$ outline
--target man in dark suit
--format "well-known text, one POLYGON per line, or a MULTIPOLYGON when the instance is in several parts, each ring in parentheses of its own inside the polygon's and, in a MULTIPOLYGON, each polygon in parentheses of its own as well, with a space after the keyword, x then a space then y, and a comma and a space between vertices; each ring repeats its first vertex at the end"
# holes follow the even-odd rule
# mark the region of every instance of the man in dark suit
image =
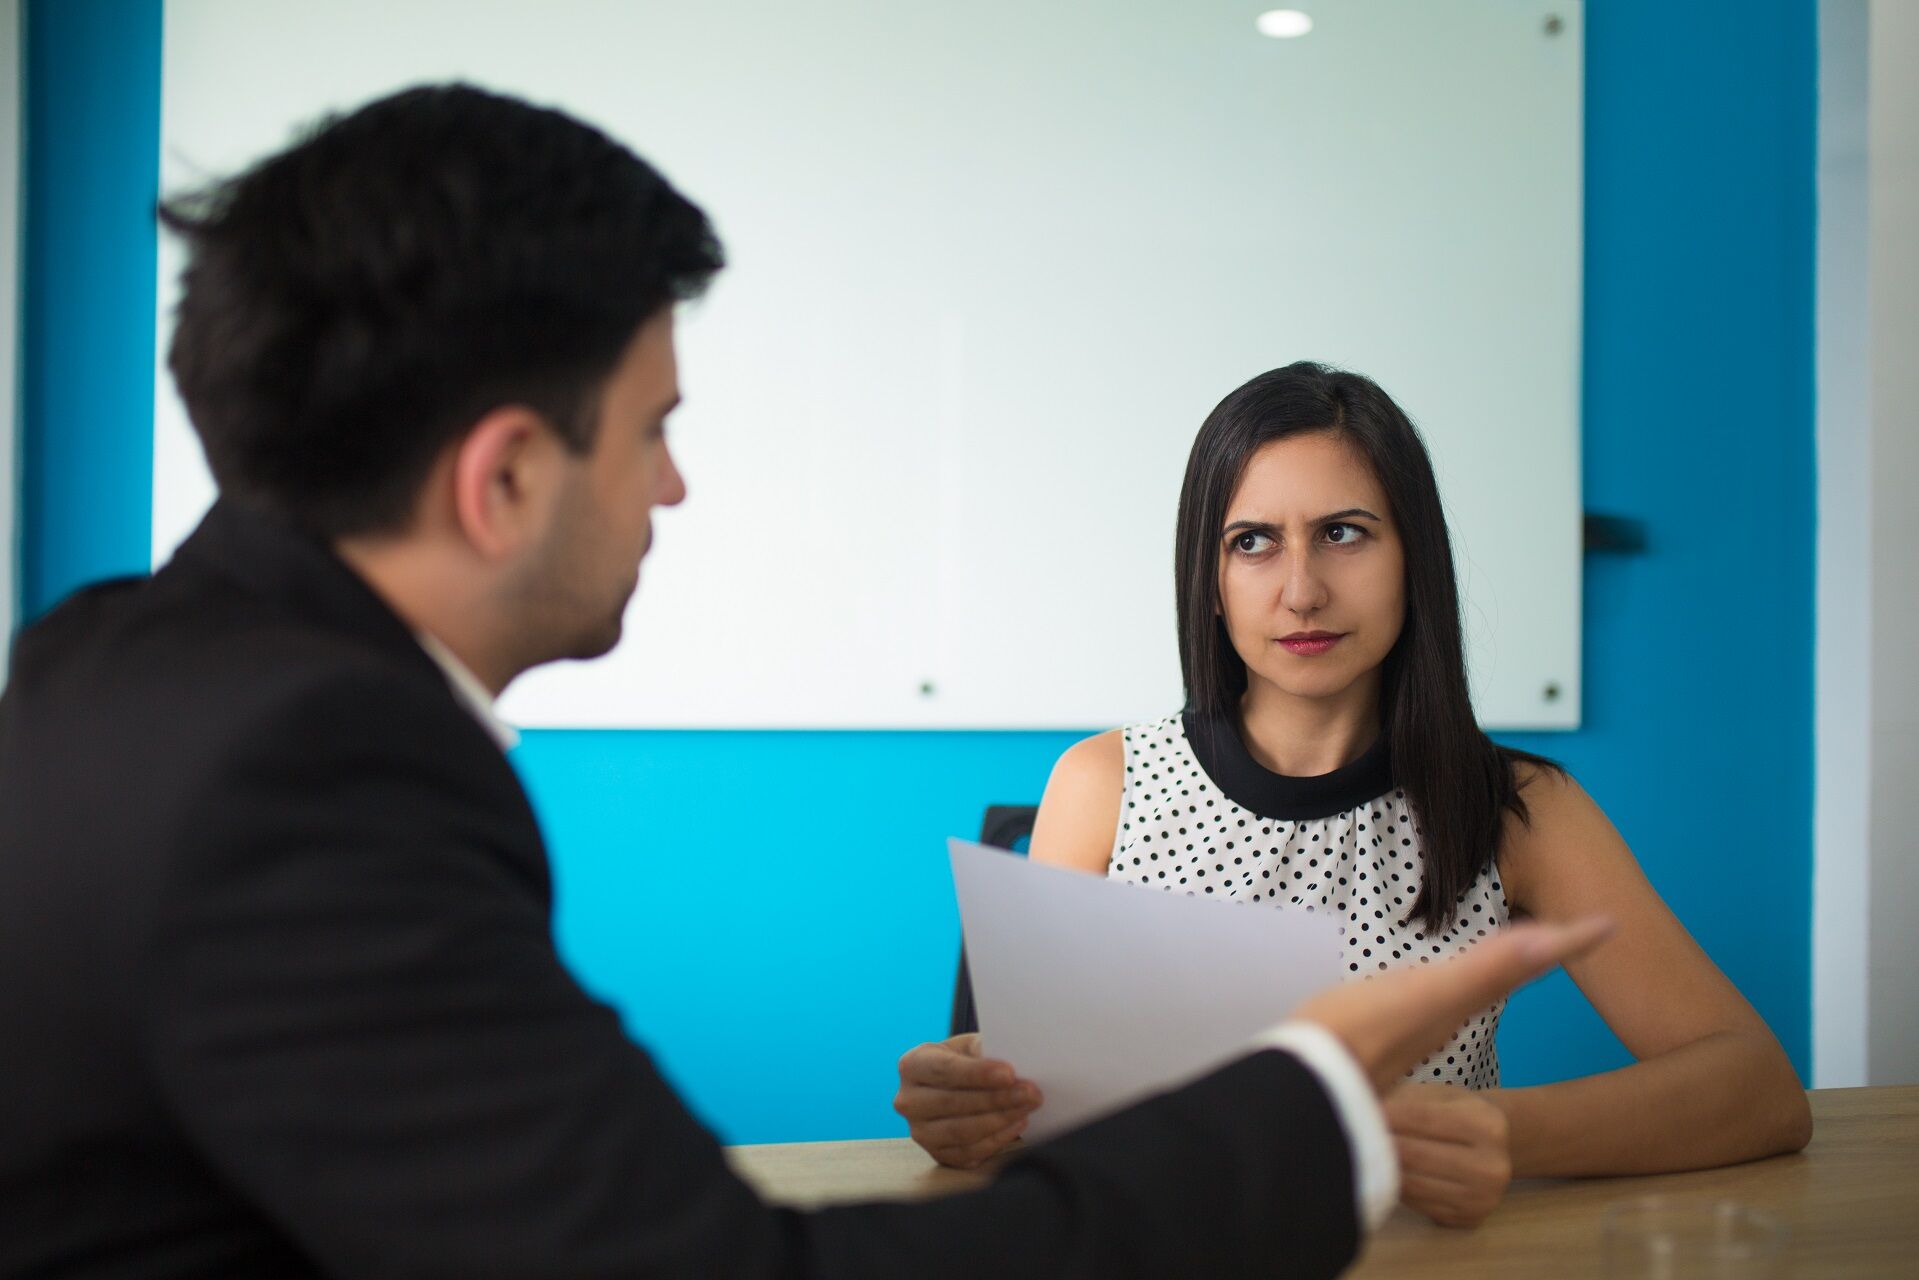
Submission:
POLYGON ((1240 1060, 1194 1083, 1027 1153, 984 1190, 935 1203, 785 1212, 759 1203, 609 1010, 583 994, 554 953, 542 839, 491 720, 491 697, 531 665, 610 649, 650 538, 650 510, 685 496, 663 432, 677 397, 672 311, 721 265, 706 218, 639 159, 577 120, 463 87, 409 90, 336 121, 276 158, 163 214, 191 249, 170 363, 223 495, 198 530, 158 574, 81 591, 21 637, 0 715, 0 1275, 461 1277, 1330 1275, 1353 1256, 1364 1205, 1391 1204, 1392 1162, 1372 1094, 1491 996, 1591 939, 1592 930, 1513 931, 1461 963, 1330 993, 1240 1060))

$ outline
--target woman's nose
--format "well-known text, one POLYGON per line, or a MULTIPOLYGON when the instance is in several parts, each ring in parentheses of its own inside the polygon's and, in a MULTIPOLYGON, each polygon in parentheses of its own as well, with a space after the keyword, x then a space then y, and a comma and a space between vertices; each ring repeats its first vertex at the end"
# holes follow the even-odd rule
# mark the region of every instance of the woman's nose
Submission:
POLYGON ((1326 585, 1309 553, 1297 553, 1289 556, 1280 602, 1283 608, 1305 618, 1326 603, 1326 585))

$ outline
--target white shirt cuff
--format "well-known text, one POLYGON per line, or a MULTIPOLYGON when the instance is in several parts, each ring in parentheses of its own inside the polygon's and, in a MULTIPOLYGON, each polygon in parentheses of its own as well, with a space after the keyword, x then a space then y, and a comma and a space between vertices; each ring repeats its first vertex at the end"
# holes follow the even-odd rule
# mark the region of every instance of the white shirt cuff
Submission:
POLYGON ((1255 1038, 1255 1047, 1279 1049, 1296 1057, 1319 1079, 1332 1099, 1351 1151, 1356 1209, 1365 1230, 1376 1228, 1391 1212, 1399 1197, 1399 1173, 1396 1150, 1372 1085, 1351 1054, 1327 1029, 1309 1021, 1289 1021, 1255 1038))

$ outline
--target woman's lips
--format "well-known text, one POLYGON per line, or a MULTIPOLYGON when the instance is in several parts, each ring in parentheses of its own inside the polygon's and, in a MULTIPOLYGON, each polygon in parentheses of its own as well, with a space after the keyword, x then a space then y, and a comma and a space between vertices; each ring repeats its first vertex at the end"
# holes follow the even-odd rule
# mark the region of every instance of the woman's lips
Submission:
POLYGON ((1303 656, 1312 656, 1326 653, 1344 638, 1344 633, 1311 632, 1291 635, 1279 638, 1278 642, 1291 653, 1303 656))

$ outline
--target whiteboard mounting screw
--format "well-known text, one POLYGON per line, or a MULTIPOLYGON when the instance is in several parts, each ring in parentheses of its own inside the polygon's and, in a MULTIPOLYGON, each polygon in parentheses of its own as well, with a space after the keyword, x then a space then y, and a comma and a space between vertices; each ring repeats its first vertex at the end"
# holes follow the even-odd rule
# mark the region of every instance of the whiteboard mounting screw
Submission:
POLYGON ((922 697, 930 697, 934 696, 936 691, 935 684, 930 680, 921 682, 919 686, 919 692, 922 697))
POLYGON ((1547 36, 1556 36, 1560 34, 1565 26, 1563 20, 1558 14, 1551 14, 1546 17, 1544 24, 1544 31, 1547 36))
POLYGON ((1554 702, 1558 700, 1561 694, 1561 686, 1556 682, 1547 682, 1542 692, 1543 701, 1554 702))

